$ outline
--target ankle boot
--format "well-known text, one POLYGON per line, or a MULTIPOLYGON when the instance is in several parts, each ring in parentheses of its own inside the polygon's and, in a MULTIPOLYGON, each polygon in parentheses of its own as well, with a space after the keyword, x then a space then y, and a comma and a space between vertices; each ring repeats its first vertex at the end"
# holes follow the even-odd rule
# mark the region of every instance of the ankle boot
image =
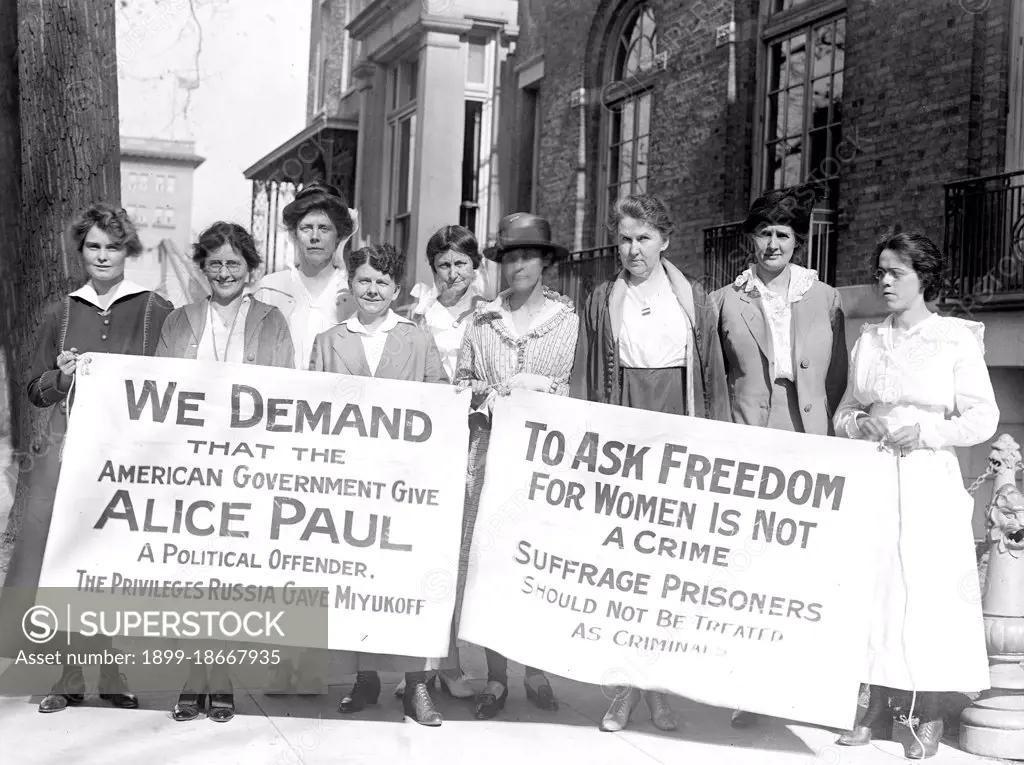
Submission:
POLYGON ((941 711, 941 696, 937 693, 919 693, 918 700, 920 712, 918 716, 920 722, 915 728, 916 736, 907 746, 905 754, 908 759, 918 760, 932 757, 936 754, 944 732, 944 726, 941 711))
POLYGON ((665 731, 673 731, 677 729, 678 723, 674 714, 669 704, 667 694, 652 691, 648 691, 644 694, 650 710, 653 724, 660 730, 665 731))
POLYGON ((403 699, 404 714, 422 725, 432 727, 440 726, 443 722, 442 716, 435 708, 426 684, 422 678, 407 678, 403 699))
POLYGON ((381 689, 381 683, 376 671, 358 671, 355 683, 350 691, 340 702, 339 711, 343 713, 357 713, 361 711, 367 706, 376 705, 381 689))
POLYGON ((616 732, 626 729, 632 714, 641 698, 641 692, 632 686, 619 688, 603 718, 599 726, 601 731, 616 732))
POLYGON ((888 703, 889 699, 887 689, 880 686, 870 685, 869 690, 869 697, 867 707, 860 716, 853 729, 842 734, 837 740, 837 744, 844 746, 858 746, 867 745, 874 738, 891 738, 892 719, 888 703))

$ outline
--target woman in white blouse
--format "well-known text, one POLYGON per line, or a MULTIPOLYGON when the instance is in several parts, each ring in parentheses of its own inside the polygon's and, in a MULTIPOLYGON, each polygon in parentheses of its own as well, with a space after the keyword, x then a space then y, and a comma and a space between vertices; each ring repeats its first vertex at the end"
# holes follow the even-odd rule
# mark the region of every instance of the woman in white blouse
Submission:
POLYGON ((459 225, 446 225, 433 234, 426 244, 426 256, 434 277, 434 288, 420 294, 410 313, 410 318, 419 326, 430 331, 440 351, 447 375, 453 379, 458 354, 466 328, 471 322, 474 310, 486 301, 477 285, 477 277, 482 260, 477 239, 469 229, 459 225))
POLYGON ((969 447, 984 442, 994 434, 1000 418, 984 357, 984 324, 935 314, 926 305, 938 296, 943 258, 935 244, 921 234, 898 233, 885 237, 876 247, 874 259, 878 286, 890 315, 883 323, 865 325, 853 350, 848 390, 835 416, 836 435, 878 441, 899 456, 899 493, 888 519, 898 543, 876 563, 877 579, 867 661, 868 705, 855 727, 838 739, 842 745, 864 745, 891 724, 885 691, 893 688, 914 692, 910 717, 921 719, 905 755, 912 760, 934 756, 943 733, 940 692, 972 693, 989 688, 990 678, 980 602, 962 596, 959 585, 965 575, 977 575, 972 526, 973 500, 965 489, 954 447, 969 447))

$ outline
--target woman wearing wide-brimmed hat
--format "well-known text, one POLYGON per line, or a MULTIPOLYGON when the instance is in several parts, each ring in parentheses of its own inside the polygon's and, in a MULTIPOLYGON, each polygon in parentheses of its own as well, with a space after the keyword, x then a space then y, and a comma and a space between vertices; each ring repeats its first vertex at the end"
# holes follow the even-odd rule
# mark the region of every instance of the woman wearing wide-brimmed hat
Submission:
MULTIPOLYGON (((797 264, 806 250, 815 195, 811 185, 794 189, 769 191, 754 202, 742 227, 754 246, 754 262, 731 284, 714 292, 711 299, 716 311, 715 340, 720 344, 728 383, 728 409, 720 419, 741 424, 825 436, 834 434, 832 419, 846 389, 848 362, 844 316, 839 291, 819 280, 816 271, 797 264)), ((739 729, 754 724, 758 716, 741 710, 734 711, 731 724, 739 729)))
MULTIPOLYGON (((478 308, 463 340, 456 367, 455 385, 473 389, 473 413, 470 418, 470 449, 464 517, 464 536, 460 570, 467 562, 484 476, 485 457, 490 435, 490 414, 495 398, 516 388, 567 396, 580 322, 569 299, 543 286, 544 269, 568 255, 566 248, 552 242, 549 221, 528 213, 515 213, 500 220, 497 244, 483 253, 499 263, 507 286, 496 299, 478 308)), ((503 709, 508 693, 507 658, 487 648, 488 683, 477 698, 476 718, 492 719, 503 709)), ((542 709, 553 711, 559 707, 546 675, 534 668, 526 666, 524 683, 527 697, 542 709)), ((461 596, 457 601, 455 619, 458 624, 461 596)))
MULTIPOLYGON (((625 197, 617 202, 612 217, 622 270, 612 279, 599 285, 586 300, 573 379, 573 396, 599 402, 685 416, 707 417, 725 395, 721 358, 713 356, 714 344, 708 342, 711 329, 709 305, 699 282, 692 282, 665 257, 673 231, 673 223, 665 203, 657 196, 644 194, 625 197)), ((604 731, 623 731, 641 698, 646 699, 654 725, 663 731, 675 730, 678 725, 665 693, 625 686, 618 689, 599 727, 604 731)))

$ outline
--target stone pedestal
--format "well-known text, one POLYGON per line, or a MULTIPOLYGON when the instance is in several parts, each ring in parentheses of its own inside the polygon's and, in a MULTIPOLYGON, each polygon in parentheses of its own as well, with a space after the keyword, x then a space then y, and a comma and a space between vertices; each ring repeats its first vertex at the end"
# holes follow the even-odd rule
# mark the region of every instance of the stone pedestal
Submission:
POLYGON ((961 718, 960 747, 970 753, 997 758, 1024 760, 1024 627, 1024 496, 1016 485, 1016 473, 1021 461, 1019 446, 1008 435, 1002 435, 994 444, 990 464, 995 476, 995 488, 988 512, 988 566, 982 593, 982 602, 986 639, 990 660, 991 689, 981 694, 977 700, 963 711, 961 718))

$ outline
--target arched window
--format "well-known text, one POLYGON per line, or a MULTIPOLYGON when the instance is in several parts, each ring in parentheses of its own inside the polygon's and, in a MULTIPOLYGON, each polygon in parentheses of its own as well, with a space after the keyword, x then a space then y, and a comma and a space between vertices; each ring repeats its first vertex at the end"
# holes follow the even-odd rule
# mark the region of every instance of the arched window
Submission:
POLYGON ((601 93, 603 148, 601 196, 598 214, 601 221, 606 221, 616 202, 628 194, 646 192, 648 181, 653 78, 662 61, 658 53, 657 27, 653 10, 649 3, 641 2, 634 5, 624 16, 622 24, 614 28, 607 50, 606 65, 601 93))

